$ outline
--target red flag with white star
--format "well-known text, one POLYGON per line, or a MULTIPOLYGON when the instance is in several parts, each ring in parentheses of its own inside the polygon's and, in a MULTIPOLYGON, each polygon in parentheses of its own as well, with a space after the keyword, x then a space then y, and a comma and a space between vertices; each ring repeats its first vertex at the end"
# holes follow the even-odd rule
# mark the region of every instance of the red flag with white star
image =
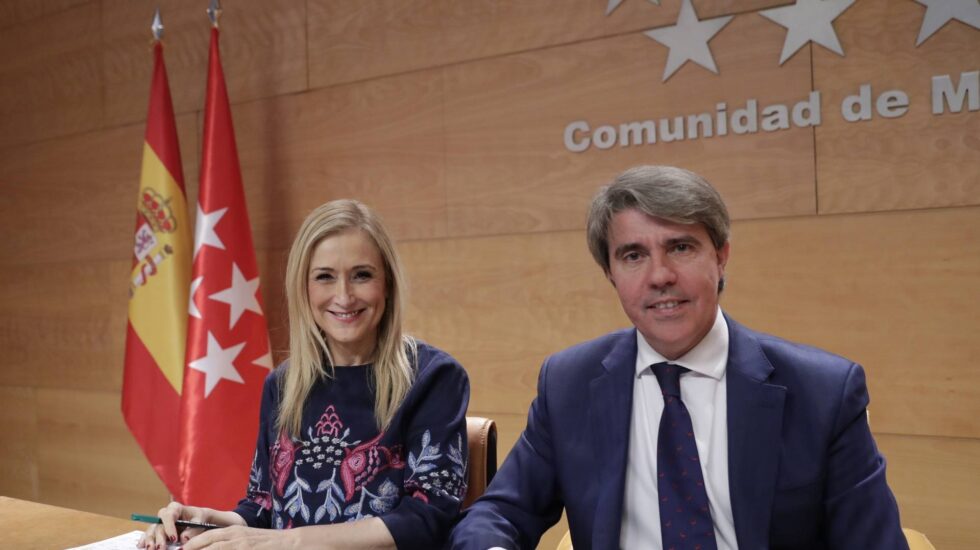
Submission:
POLYGON ((183 392, 181 398, 180 436, 182 493, 177 498, 184 503, 228 510, 244 495, 258 428, 258 414, 262 384, 272 365, 266 320, 259 291, 259 274, 253 246, 227 92, 221 67, 217 28, 212 28, 209 59, 199 197, 196 225, 183 392))

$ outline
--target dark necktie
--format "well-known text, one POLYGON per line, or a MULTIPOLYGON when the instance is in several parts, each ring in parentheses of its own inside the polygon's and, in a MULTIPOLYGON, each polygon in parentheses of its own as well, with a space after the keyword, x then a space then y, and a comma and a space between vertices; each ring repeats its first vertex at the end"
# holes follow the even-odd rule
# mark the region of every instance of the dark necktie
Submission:
POLYGON ((651 367, 661 387, 664 399, 664 409, 659 428, 658 451, 658 484, 661 530, 664 550, 717 550, 714 531, 690 415, 681 400, 679 380, 681 373, 688 371, 683 367, 667 363, 657 363, 651 367))

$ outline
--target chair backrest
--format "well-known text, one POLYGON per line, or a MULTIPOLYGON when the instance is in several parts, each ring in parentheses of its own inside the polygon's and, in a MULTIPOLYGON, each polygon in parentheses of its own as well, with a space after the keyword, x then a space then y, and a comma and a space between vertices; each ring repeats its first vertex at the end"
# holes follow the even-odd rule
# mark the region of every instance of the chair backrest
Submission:
POLYGON ((483 493, 496 473, 497 465, 496 441, 497 437, 496 427, 493 420, 487 418, 467 416, 466 420, 467 424, 467 435, 469 456, 467 477, 468 489, 462 506, 464 510, 483 493))

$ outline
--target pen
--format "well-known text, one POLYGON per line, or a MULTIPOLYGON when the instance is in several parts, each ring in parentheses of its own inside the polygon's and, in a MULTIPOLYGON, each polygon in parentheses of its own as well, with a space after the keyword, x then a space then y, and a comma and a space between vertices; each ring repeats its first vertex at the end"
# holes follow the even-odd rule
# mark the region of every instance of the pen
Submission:
MULTIPOLYGON (((175 520, 174 522, 177 527, 212 529, 220 528, 221 526, 215 524, 198 522, 183 520, 175 520)), ((157 524, 161 524, 162 520, 156 516, 137 514, 133 513, 130 518, 133 520, 148 523, 157 524)))

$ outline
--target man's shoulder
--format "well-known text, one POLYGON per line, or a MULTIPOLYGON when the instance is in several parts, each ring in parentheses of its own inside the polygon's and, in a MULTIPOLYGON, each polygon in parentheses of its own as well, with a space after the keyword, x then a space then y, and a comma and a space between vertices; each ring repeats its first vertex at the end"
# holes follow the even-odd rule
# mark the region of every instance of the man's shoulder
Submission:
POLYGON ((855 362, 845 357, 809 344, 792 341, 781 337, 748 328, 731 321, 732 336, 736 345, 745 345, 745 342, 752 342, 759 347, 762 354, 773 368, 774 381, 787 377, 815 375, 821 377, 828 376, 832 377, 847 376, 848 372, 855 366, 855 362))
POLYGON ((617 330, 587 341, 578 343, 553 354, 545 362, 550 365, 560 365, 599 364, 615 349, 621 346, 631 346, 635 350, 635 342, 636 328, 630 328, 617 330))

